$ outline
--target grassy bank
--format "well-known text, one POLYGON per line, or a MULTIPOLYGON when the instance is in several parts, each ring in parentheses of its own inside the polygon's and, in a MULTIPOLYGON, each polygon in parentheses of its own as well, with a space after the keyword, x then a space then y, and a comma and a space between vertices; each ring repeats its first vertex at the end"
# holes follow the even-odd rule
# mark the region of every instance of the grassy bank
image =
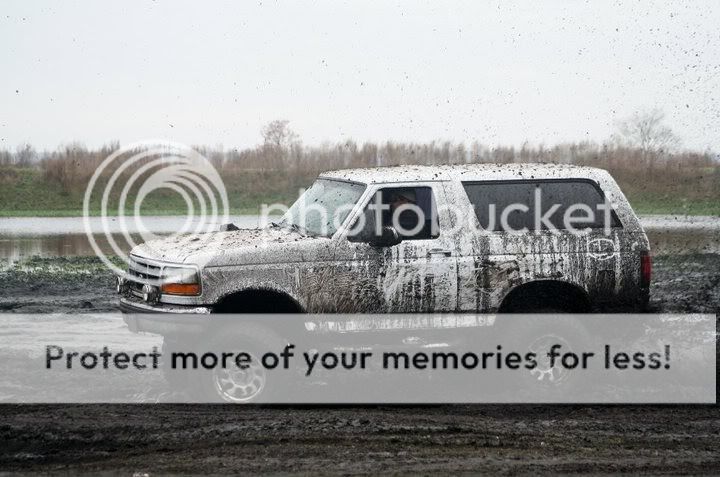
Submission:
MULTIPOLYGON (((58 184, 45 178, 41 170, 26 168, 0 167, 0 217, 67 217, 82 216, 85 187, 69 191, 58 184)), ((290 205, 296 199, 300 188, 306 187, 312 183, 313 177, 299 177, 287 175, 277 175, 270 178, 268 173, 253 172, 235 174, 225 179, 230 215, 258 214, 262 204, 282 203, 290 205)), ((142 215, 186 215, 188 206, 178 194, 167 190, 158 190, 149 194, 142 203, 141 210, 142 215)), ((119 198, 116 194, 109 197, 107 215, 118 215, 119 198)), ((99 194, 95 193, 90 204, 90 215, 100 215, 101 207, 99 194)), ((135 197, 131 191, 126 200, 125 215, 132 215, 135 197)), ((195 202, 195 212, 199 214, 199 203, 195 202)))
POLYGON ((627 196, 637 215, 649 215, 653 214, 674 215, 707 216, 720 216, 720 201, 712 200, 684 200, 678 201, 661 197, 649 198, 635 198, 627 196))
MULTIPOLYGON (((55 182, 46 180, 40 170, 27 168, 0 167, 0 217, 64 217, 81 216, 83 212, 84 189, 68 191, 55 182)), ((653 178, 652 182, 639 184, 637 175, 625 175, 621 173, 614 175, 638 214, 720 215, 720 197, 709 181, 713 174, 705 174, 700 183, 696 180, 677 181, 669 174, 653 178), (702 184, 702 189, 710 192, 701 194, 697 192, 702 184)), ((297 198, 299 189, 312 183, 315 174, 296 175, 273 172, 237 172, 224 178, 227 191, 231 215, 258 214, 262 204, 281 203, 289 205, 297 198)), ((141 208, 142 215, 185 215, 187 210, 186 204, 179 195, 169 191, 157 191, 148 195, 141 208)), ((117 215, 119 198, 114 196, 110 198, 109 215, 117 215)), ((100 215, 99 197, 91 203, 91 215, 100 215)), ((128 203, 133 204, 135 199, 132 195, 128 197, 128 203)), ((126 207, 125 213, 131 215, 134 211, 126 207)))
MULTIPOLYGON (((701 216, 720 216, 720 204, 716 202, 685 202, 681 204, 669 203, 661 199, 655 200, 630 200, 637 215, 678 215, 701 216)), ((25 210, 14 210, 0 209, 0 218, 5 217, 77 217, 83 215, 83 209, 47 209, 25 210)), ((176 204, 177 207, 160 209, 142 209, 142 215, 147 216, 185 216, 187 212, 186 208, 181 208, 182 204, 176 204)), ((255 206, 237 207, 230 207, 230 216, 247 215, 258 215, 261 210, 261 203, 255 206)), ((92 209, 90 216, 100 216, 100 209, 92 209)), ((118 216, 116 210, 106 216, 118 216)), ((132 215, 133 211, 127 211, 125 214, 132 215)))
MULTIPOLYGON (((83 211, 81 207, 78 209, 49 209, 27 210, 4 210, 0 209, 0 218, 15 217, 76 217, 83 216, 83 211)), ((142 209, 142 216, 186 216, 187 210, 179 207, 183 204, 176 204, 172 208, 154 209, 142 209)), ((258 215, 260 212, 260 205, 253 207, 245 207, 239 208, 231 206, 229 216, 248 215, 258 215)), ((90 216, 100 216, 100 211, 98 207, 90 211, 90 216)), ((118 216, 116 209, 105 215, 111 217, 118 216)), ((133 210, 127 210, 125 215, 133 215, 133 210)))

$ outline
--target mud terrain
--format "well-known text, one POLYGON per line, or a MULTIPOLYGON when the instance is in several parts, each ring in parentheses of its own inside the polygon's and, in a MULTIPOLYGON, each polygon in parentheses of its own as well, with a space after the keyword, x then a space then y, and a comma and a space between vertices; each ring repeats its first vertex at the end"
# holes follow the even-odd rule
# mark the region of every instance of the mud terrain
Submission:
POLYGON ((602 474, 622 471, 637 473, 716 473, 720 463, 718 426, 720 418, 716 407, 667 407, 492 406, 331 408, 270 408, 219 406, 120 405, 108 406, 6 406, 0 432, 0 465, 3 470, 83 472, 141 473, 186 473, 190 474, 223 473, 243 474, 304 472, 325 474, 470 472, 499 473, 585 473, 602 474))
MULTIPOLYGON (((116 473, 280 473, 299 472, 328 474, 470 472, 503 473, 608 473, 621 471, 637 473, 716 473, 720 465, 720 413, 716 406, 505 406, 499 405, 408 407, 259 407, 155 405, 32 406, 0 405, 0 471, 116 473)), ((0 310, 15 312, 110 311, 117 307, 110 274, 92 258, 33 259, 0 271, 3 282, 0 310)), ((654 311, 719 313, 720 307, 720 255, 656 256, 651 305, 654 311)))
MULTIPOLYGON (((96 257, 71 257, 39 258, 35 257, 17 263, 10 267, 0 268, 0 279, 3 285, 0 295, 0 312, 45 313, 81 312, 85 310, 94 312, 117 311, 118 301, 114 289, 114 276, 96 257)), ((720 312, 720 254, 705 253, 685 255, 661 255, 654 258, 654 268, 651 292, 651 310, 655 312, 716 313, 720 312)))

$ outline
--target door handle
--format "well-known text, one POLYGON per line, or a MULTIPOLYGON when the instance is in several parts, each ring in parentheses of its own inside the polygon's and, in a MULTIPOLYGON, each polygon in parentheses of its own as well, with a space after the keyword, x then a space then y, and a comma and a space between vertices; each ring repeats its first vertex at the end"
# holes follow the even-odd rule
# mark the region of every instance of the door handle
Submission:
POLYGON ((450 257, 452 254, 450 250, 442 249, 438 248, 435 248, 428 250, 427 255, 429 257, 435 255, 441 255, 446 257, 450 257))

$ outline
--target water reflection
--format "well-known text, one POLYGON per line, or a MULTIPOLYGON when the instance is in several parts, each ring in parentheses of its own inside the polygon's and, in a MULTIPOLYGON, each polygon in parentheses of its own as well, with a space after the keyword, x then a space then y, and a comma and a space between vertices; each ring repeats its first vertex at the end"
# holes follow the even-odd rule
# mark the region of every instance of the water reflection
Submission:
MULTIPOLYGON (((85 229, 82 217, 9 217, 0 219, 0 237, 7 236, 41 236, 79 234, 85 234, 85 229)), ((124 223, 120 218, 114 217, 107 218, 107 230, 111 233, 121 233, 125 231, 132 233, 140 232, 140 225, 144 226, 148 230, 154 233, 170 233, 178 231, 186 224, 186 218, 182 216, 143 216, 141 224, 136 224, 132 217, 126 219, 124 223)), ((260 215, 241 215, 230 217, 231 222, 242 228, 253 228, 258 226, 260 215)), ((99 217, 89 217, 89 222, 91 229, 94 233, 104 233, 103 219, 99 217)), ((198 225, 198 219, 189 222, 190 228, 198 225)), ((218 227, 220 223, 214 224, 210 223, 210 227, 218 227)))
MULTIPOLYGON (((69 234, 65 235, 33 236, 0 236, 0 260, 6 264, 11 264, 26 257, 37 256, 45 257, 62 256, 93 256, 95 253, 86 235, 82 234, 69 234)), ((101 250, 108 255, 116 255, 106 236, 99 234, 94 234, 94 239, 101 250)), ((113 234, 112 236, 121 250, 128 251, 132 248, 126 239, 122 234, 113 234)), ((134 234, 130 237, 137 243, 143 242, 138 234, 134 234)))
MULTIPOLYGON (((38 256, 43 257, 70 256, 94 256, 95 252, 85 234, 82 217, 58 218, 26 218, 0 218, 0 265, 9 265, 27 257, 38 256)), ((185 222, 185 217, 157 216, 158 217, 143 217, 143 225, 158 236, 166 236, 182 228, 185 222)), ((127 252, 134 246, 121 232, 121 222, 116 218, 111 218, 109 224, 112 238, 120 249, 127 252)), ((248 215, 231 217, 231 222, 242 228, 256 228, 259 223, 259 216, 248 215)), ((107 236, 100 232, 92 235, 99 248, 108 255, 116 255, 107 236)), ((92 230, 102 232, 103 226, 100 217, 90 218, 92 230)), ((144 242, 139 233, 131 233, 130 238, 135 244, 144 242)), ((129 232, 138 232, 137 226, 131 220, 127 222, 129 232)))

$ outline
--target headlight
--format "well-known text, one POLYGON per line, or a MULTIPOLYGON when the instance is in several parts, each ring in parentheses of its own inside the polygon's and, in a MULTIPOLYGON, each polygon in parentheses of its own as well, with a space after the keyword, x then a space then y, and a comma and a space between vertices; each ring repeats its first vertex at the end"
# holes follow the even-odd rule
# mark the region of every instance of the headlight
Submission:
POLYGON ((164 267, 161 282, 161 293, 166 294, 173 295, 196 296, 200 294, 201 289, 199 275, 197 269, 186 267, 164 267))

